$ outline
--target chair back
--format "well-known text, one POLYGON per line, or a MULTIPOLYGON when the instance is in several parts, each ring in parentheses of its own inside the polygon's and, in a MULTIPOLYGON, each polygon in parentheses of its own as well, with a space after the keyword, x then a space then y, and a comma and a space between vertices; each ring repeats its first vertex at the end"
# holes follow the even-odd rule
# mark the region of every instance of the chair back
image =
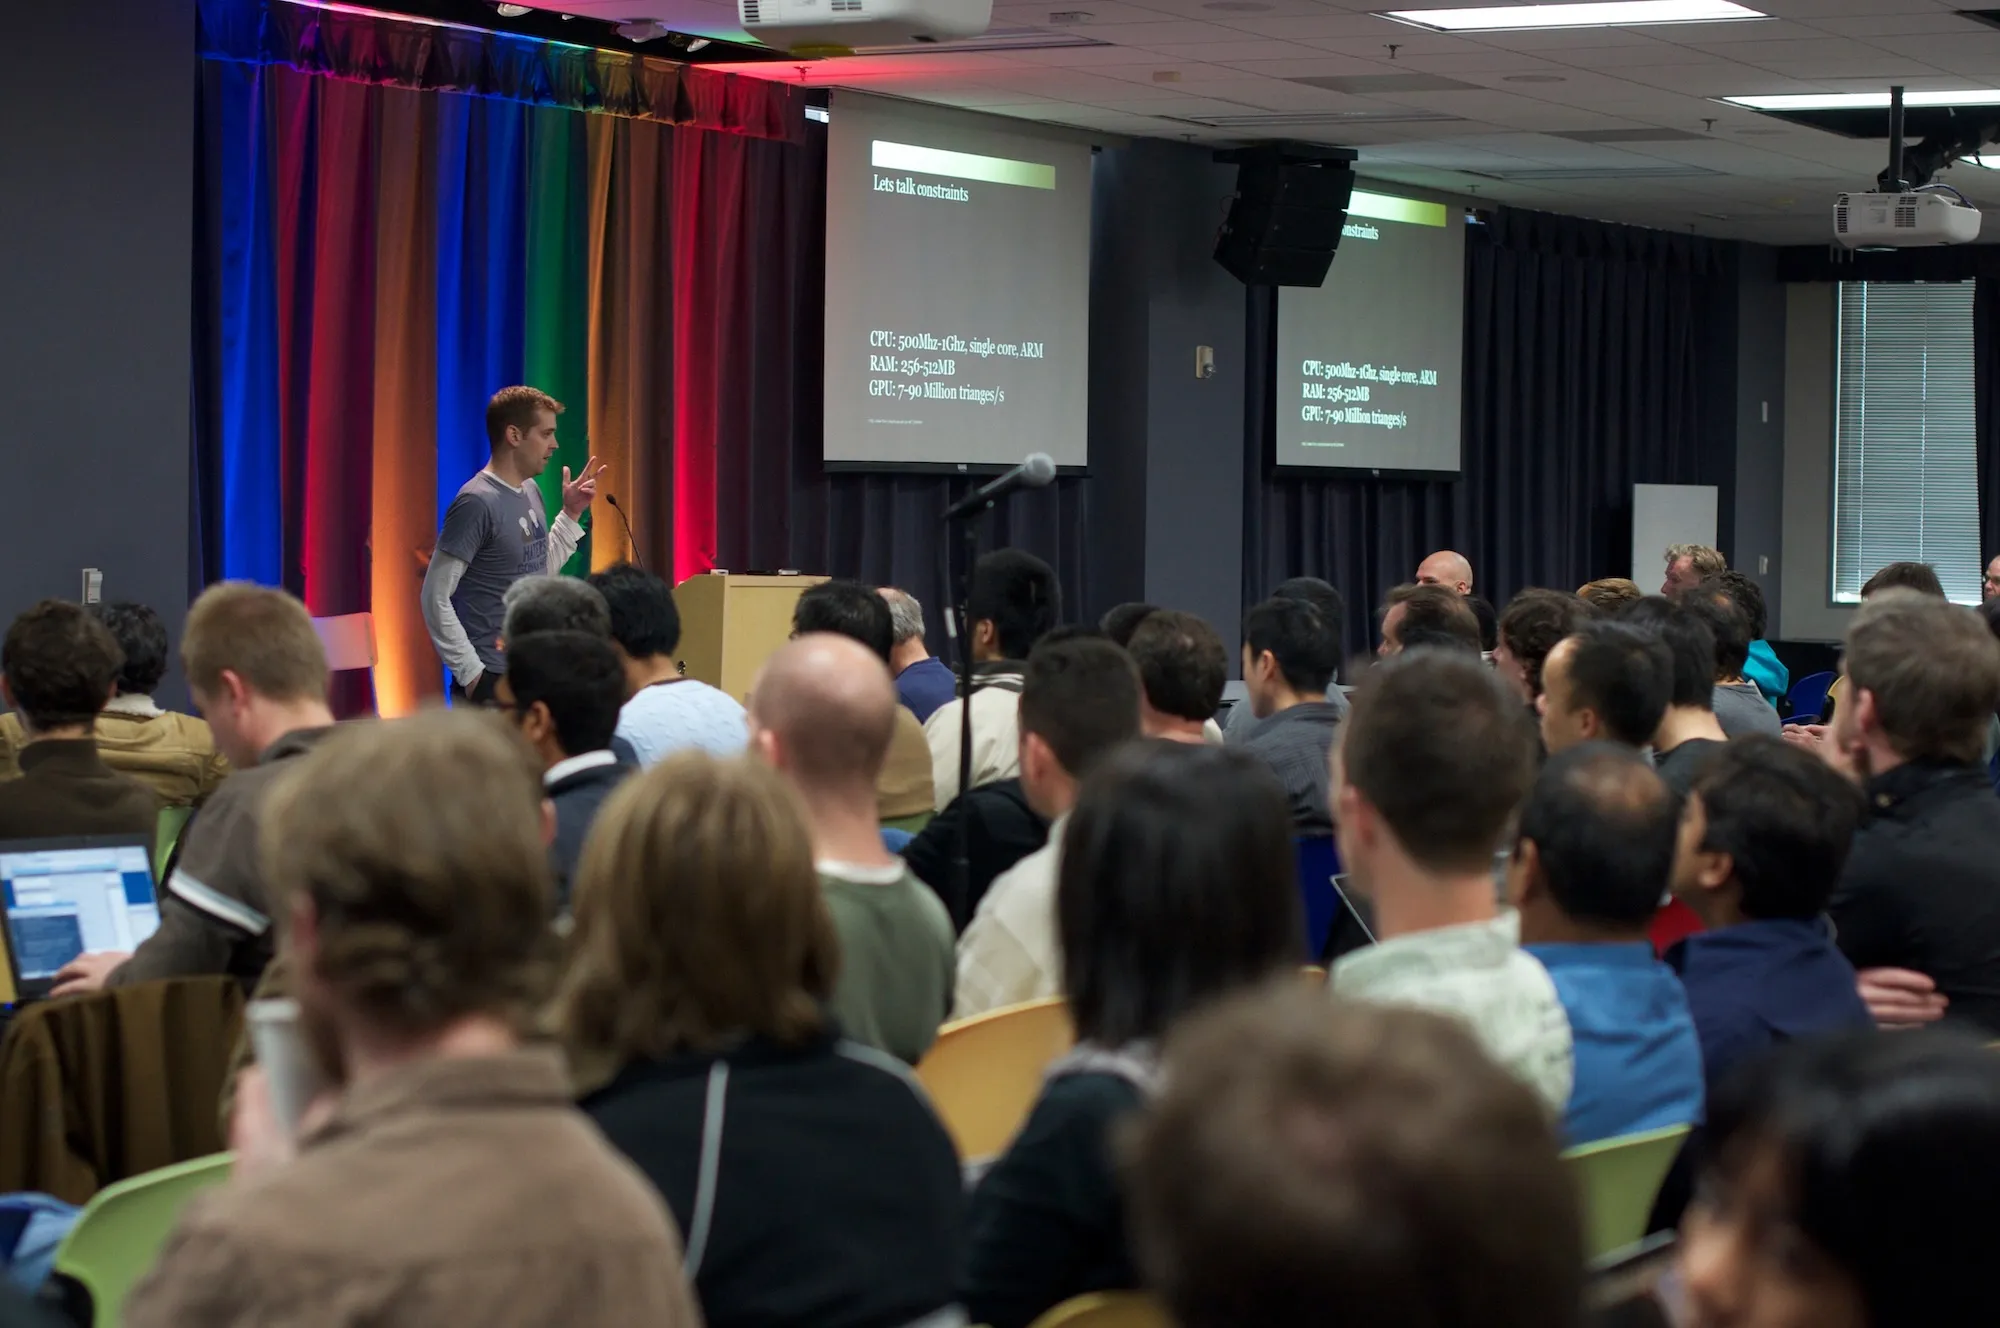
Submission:
POLYGON ((1837 676, 1834 672, 1822 672, 1808 675, 1793 682, 1787 693, 1787 700, 1790 712, 1787 722, 1802 723, 1817 722, 1824 712, 1828 693, 1837 676))
POLYGON ((1689 1126, 1679 1125, 1596 1142, 1566 1151, 1564 1158, 1578 1184, 1583 1201, 1588 1255, 1593 1258, 1636 1243, 1642 1238, 1657 1195, 1688 1134, 1689 1126))
POLYGON ((160 808, 157 818, 153 862, 155 879, 163 884, 166 871, 180 837, 192 816, 194 809, 188 806, 169 806, 160 808))
POLYGON ((945 1025, 915 1070, 964 1162, 989 1158, 1003 1151, 1024 1122, 1041 1089, 1047 1067, 1074 1047, 1075 1032, 1065 1000, 1050 996, 945 1025))
POLYGON ((1298 882, 1305 921, 1306 963, 1320 962, 1341 905, 1333 880, 1342 870, 1336 841, 1331 835, 1299 839, 1295 841, 1298 882))
POLYGON ((1136 1292, 1090 1293, 1072 1298, 1052 1308, 1034 1321, 1030 1328, 1171 1328, 1171 1323, 1164 1310, 1151 1296, 1136 1292))
POLYGON ((113 1184, 93 1196, 57 1251, 54 1271, 73 1280, 88 1292, 92 1307, 91 1328, 118 1328, 126 1295, 150 1269, 185 1205, 195 1194, 221 1183, 229 1174, 233 1155, 220 1153, 168 1166, 113 1184))

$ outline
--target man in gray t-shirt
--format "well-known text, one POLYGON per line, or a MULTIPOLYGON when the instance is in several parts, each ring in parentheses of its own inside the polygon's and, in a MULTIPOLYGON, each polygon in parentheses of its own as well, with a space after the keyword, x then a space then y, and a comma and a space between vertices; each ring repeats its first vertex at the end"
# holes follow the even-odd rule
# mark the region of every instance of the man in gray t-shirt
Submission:
POLYGON ((466 483, 450 504, 422 588, 424 619, 439 655, 452 671, 458 692, 475 701, 487 701, 505 665, 500 640, 506 590, 522 576, 557 573, 577 549, 584 532, 578 520, 591 503, 603 464, 592 456, 578 479, 563 467, 563 509, 552 524, 544 520, 542 495, 534 482, 556 451, 556 418, 564 406, 536 388, 505 387, 489 401, 485 418, 492 456, 489 465, 466 483))

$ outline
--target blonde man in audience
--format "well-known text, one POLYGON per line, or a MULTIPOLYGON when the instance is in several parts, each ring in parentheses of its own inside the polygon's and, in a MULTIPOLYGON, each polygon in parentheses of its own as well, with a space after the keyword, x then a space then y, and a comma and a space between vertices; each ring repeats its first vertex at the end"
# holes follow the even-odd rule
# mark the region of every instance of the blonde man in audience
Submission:
POLYGON ((1600 613, 1607 616, 1614 615, 1626 605, 1643 597, 1643 592, 1635 582, 1624 578, 1604 578, 1587 583, 1578 589, 1577 595, 1600 613))
POLYGON ((124 1311, 130 1328, 239 1324, 371 1324, 386 1328, 699 1327, 674 1227, 659 1197, 573 1106, 561 1056, 552 1048, 525 1046, 520 1035, 546 984, 553 888, 542 841, 542 773, 526 748, 490 716, 437 711, 395 723, 354 726, 295 764, 269 793, 262 836, 263 859, 286 918, 285 950, 298 998, 300 1037, 326 1080, 341 1085, 289 1139, 262 1070, 248 1071, 239 1087, 234 1175, 222 1189, 192 1204, 124 1311))
POLYGON ((789 778, 806 806, 818 871, 841 946, 842 972, 829 1006, 846 1035, 913 1064, 922 1056, 948 1013, 955 970, 954 930, 943 904, 882 842, 875 792, 900 707, 886 663, 852 637, 808 632, 775 651, 754 682, 749 713, 751 752, 789 778))
POLYGON ((1718 550, 1707 546, 1677 543, 1668 546, 1664 552, 1666 574, 1660 593, 1669 597, 1696 587, 1705 579, 1718 575, 1727 569, 1727 560, 1718 550))
POLYGON ((331 732, 333 717, 327 703, 328 669, 323 647, 303 603, 279 590, 234 581, 205 590, 189 611, 180 652, 192 695, 212 727, 219 748, 236 769, 188 826, 161 895, 161 926, 132 954, 105 952, 81 955, 58 974, 57 996, 186 975, 228 974, 253 987, 273 954, 273 908, 257 854, 263 800, 285 765, 310 751, 331 732))

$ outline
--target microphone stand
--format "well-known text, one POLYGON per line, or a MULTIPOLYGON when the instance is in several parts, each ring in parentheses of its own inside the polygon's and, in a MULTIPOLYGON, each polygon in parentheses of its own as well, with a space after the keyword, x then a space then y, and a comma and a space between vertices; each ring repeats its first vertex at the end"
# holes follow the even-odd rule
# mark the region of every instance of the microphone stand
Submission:
MULTIPOLYGON (((957 525, 963 547, 953 606, 957 628, 959 690, 962 700, 960 720, 958 774, 960 799, 970 792, 973 766, 973 628, 968 615, 971 574, 978 552, 980 517, 993 509, 990 501, 965 513, 947 513, 944 520, 957 525)), ((950 910, 961 932, 969 923, 970 883, 970 806, 961 808, 954 834, 950 910)), ((949 567, 950 544, 946 543, 946 560, 949 567)))

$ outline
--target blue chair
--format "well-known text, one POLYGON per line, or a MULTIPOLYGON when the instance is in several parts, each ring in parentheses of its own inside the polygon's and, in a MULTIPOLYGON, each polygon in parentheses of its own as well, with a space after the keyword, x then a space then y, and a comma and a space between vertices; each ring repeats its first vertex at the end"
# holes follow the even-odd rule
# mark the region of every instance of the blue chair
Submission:
POLYGON ((1295 841, 1300 892, 1304 909, 1307 953, 1306 963, 1320 962, 1341 904, 1332 879, 1342 871, 1336 840, 1330 836, 1299 839, 1295 841))
POLYGON ((1786 696, 1789 709, 1788 723, 1817 723, 1825 710, 1827 694, 1837 676, 1834 672, 1819 672, 1794 681, 1786 696))
POLYGON ((891 853, 901 855, 914 837, 912 833, 906 830, 889 827, 885 827, 880 831, 885 848, 891 853))

